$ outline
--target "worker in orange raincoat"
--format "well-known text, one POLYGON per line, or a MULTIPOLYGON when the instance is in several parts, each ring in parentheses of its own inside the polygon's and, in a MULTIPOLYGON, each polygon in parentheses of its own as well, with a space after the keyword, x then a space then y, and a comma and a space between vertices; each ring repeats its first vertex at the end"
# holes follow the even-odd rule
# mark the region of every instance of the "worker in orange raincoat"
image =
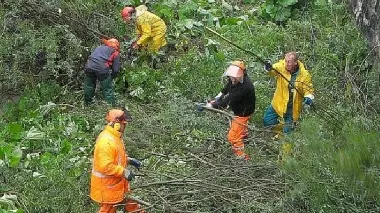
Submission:
POLYGON ((107 112, 106 119, 108 123, 104 130, 99 135, 96 141, 94 152, 93 165, 91 177, 91 185, 90 198, 100 204, 100 208, 99 213, 115 213, 117 209, 116 204, 125 203, 124 209, 128 212, 134 212, 145 213, 144 209, 139 211, 139 204, 131 200, 125 200, 125 193, 129 191, 129 182, 134 179, 134 173, 126 167, 129 164, 139 169, 141 166, 141 162, 133 158, 128 157, 126 153, 122 137, 122 135, 125 129, 127 122, 131 120, 131 116, 127 110, 113 109, 107 112))
POLYGON ((243 139, 247 136, 248 128, 248 120, 254 112, 256 99, 254 86, 247 74, 245 65, 243 61, 238 60, 232 62, 223 75, 224 76, 228 77, 228 82, 218 95, 216 96, 214 101, 207 103, 205 107, 220 108, 226 108, 228 105, 234 113, 235 117, 231 120, 230 128, 228 134, 228 141, 231 143, 233 152, 238 159, 249 160, 249 155, 245 153, 243 139))
POLYGON ((270 76, 274 76, 277 80, 276 89, 270 106, 266 109, 263 120, 264 126, 273 127, 276 129, 281 129, 285 133, 292 131, 295 123, 297 123, 301 113, 303 106, 308 106, 312 105, 314 98, 314 90, 311 79, 311 75, 305 67, 303 63, 298 60, 298 55, 294 52, 290 52, 286 54, 284 59, 272 65, 268 61, 265 65, 265 68, 270 76), (277 128, 278 125, 281 128, 277 128))
POLYGON ((165 38, 166 30, 167 28, 165 22, 161 18, 154 14, 148 11, 146 5, 141 5, 135 8, 131 7, 125 7, 121 12, 123 20, 127 23, 132 19, 132 15, 135 14, 137 19, 135 21, 136 25, 137 37, 136 41, 132 43, 132 48, 137 49, 142 48, 146 48, 153 53, 157 53, 161 47, 166 46, 167 42, 165 38))

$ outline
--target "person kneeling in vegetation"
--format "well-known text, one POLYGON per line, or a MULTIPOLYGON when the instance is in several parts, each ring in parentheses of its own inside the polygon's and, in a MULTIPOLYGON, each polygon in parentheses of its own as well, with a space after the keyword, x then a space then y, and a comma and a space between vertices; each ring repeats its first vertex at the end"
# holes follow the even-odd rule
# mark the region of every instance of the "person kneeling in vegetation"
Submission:
POLYGON ((135 8, 131 7, 126 7, 122 10, 121 14, 123 19, 126 23, 130 22, 133 14, 136 14, 136 19, 135 24, 136 22, 137 39, 132 43, 131 47, 134 49, 147 48, 148 51, 152 53, 157 53, 161 47, 165 46, 167 43, 166 38, 165 40, 166 28, 167 28, 165 22, 161 18, 154 14, 148 11, 146 5, 141 5, 135 8))
POLYGON ((110 104, 114 106, 115 105, 115 101, 113 84, 113 80, 119 72, 121 61, 120 63, 119 47, 120 45, 118 40, 113 38, 108 40, 104 39, 102 40, 103 44, 95 49, 89 57, 86 64, 85 69, 84 97, 84 100, 86 105, 90 104, 93 100, 96 84, 97 78, 100 82, 101 88, 103 92, 105 100, 110 104))
POLYGON ((294 126, 298 121, 303 106, 307 105, 308 106, 312 105, 314 97, 314 90, 309 72, 305 68, 304 64, 298 60, 298 55, 294 52, 290 52, 285 55, 285 59, 278 62, 272 65, 268 62, 265 64, 265 68, 270 76, 275 76, 277 79, 276 89, 271 104, 265 111, 263 121, 265 127, 276 127, 273 129, 279 129, 285 133, 287 133, 293 130, 294 126))
POLYGON ((134 173, 126 167, 129 164, 139 169, 141 166, 141 162, 133 158, 128 157, 125 149, 122 137, 128 121, 133 120, 127 110, 113 109, 107 112, 106 119, 108 124, 99 135, 96 141, 94 152, 92 173, 91 178, 91 186, 90 195, 91 199, 99 203, 100 207, 99 213, 115 213, 117 209, 116 204, 125 203, 124 209, 128 212, 146 213, 143 209, 139 211, 139 204, 133 201, 134 200, 125 199, 125 195, 129 190, 129 182, 134 179, 134 173))
POLYGON ((205 107, 210 107, 218 109, 229 106, 234 113, 235 117, 231 120, 230 129, 228 133, 228 141, 231 143, 234 154, 239 159, 249 160, 249 155, 245 153, 243 139, 247 137, 248 129, 248 120, 254 112, 256 99, 254 86, 247 74, 245 66, 243 62, 238 60, 232 62, 223 75, 228 77, 228 82, 218 95, 216 96, 214 101, 207 103, 205 107))

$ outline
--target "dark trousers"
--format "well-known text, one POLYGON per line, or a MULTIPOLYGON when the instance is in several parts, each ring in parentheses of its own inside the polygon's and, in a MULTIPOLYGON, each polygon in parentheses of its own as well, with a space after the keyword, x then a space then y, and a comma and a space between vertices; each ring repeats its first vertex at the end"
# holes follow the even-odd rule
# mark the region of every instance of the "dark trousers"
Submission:
MULTIPOLYGON (((278 124, 279 124, 279 120, 278 120, 280 116, 277 114, 272 105, 269 105, 266 110, 264 114, 263 123, 264 121, 264 126, 272 126, 272 127, 278 124)), ((286 133, 291 132, 293 129, 293 119, 292 114, 293 108, 290 106, 288 106, 287 111, 284 116, 284 119, 285 123, 283 127, 283 132, 286 133)))
POLYGON ((86 70, 85 72, 84 93, 84 98, 85 104, 88 104, 92 102, 94 96, 96 85, 96 81, 99 80, 101 88, 103 92, 104 99, 110 104, 113 106, 115 105, 115 101, 113 85, 113 81, 111 75, 112 74, 99 74, 98 72, 91 70, 86 70))

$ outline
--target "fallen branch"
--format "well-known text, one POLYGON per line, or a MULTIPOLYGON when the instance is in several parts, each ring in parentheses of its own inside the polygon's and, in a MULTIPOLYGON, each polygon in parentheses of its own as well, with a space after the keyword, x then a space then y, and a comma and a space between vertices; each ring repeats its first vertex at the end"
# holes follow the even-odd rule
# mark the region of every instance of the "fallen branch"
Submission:
POLYGON ((216 168, 216 166, 208 162, 197 156, 192 153, 189 154, 203 163, 208 165, 214 168, 216 168))
POLYGON ((148 206, 148 207, 153 205, 147 202, 137 198, 130 195, 127 195, 126 198, 130 200, 132 200, 136 202, 141 205, 148 206))
POLYGON ((162 181, 150 183, 138 186, 132 187, 130 188, 133 190, 140 188, 144 188, 156 185, 163 185, 177 183, 198 183, 203 181, 201 180, 196 180, 192 179, 188 180, 184 179, 175 179, 177 180, 162 181))
POLYGON ((276 132, 271 130, 263 129, 259 129, 253 126, 244 124, 237 121, 236 116, 223 110, 212 108, 214 107, 208 107, 200 105, 203 108, 207 110, 217 112, 223 114, 232 119, 237 123, 244 126, 247 126, 248 129, 254 131, 261 132, 278 133, 276 132))

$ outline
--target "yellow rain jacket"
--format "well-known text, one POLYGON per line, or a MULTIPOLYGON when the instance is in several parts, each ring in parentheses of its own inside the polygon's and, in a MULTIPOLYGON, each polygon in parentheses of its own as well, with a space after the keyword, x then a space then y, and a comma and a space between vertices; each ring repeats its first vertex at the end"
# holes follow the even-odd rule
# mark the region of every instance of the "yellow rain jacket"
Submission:
POLYGON ((108 203, 113 204, 121 202, 124 198, 125 192, 129 191, 129 182, 124 177, 124 170, 127 165, 127 157, 123 141, 121 137, 122 133, 107 125, 97 138, 94 153, 93 165, 91 179, 91 183, 90 198, 99 203, 108 203))
MULTIPOLYGON (((286 69, 285 60, 281 60, 272 66, 284 76, 288 79, 286 80, 281 76, 274 70, 268 71, 269 75, 277 77, 277 84, 275 92, 272 101, 272 105, 277 114, 282 118, 286 112, 289 99, 289 83, 287 82, 291 80, 291 75, 286 69)), ((311 76, 302 63, 298 61, 299 72, 296 78, 295 82, 295 86, 301 94, 300 94, 293 88, 293 120, 296 121, 299 119, 302 108, 303 97, 308 97, 314 100, 314 91, 311 79, 311 76)))
POLYGON ((146 11, 146 7, 138 6, 140 7, 136 7, 136 17, 137 15, 136 23, 136 29, 138 36, 137 44, 143 46, 147 46, 148 50, 152 52, 158 52, 161 47, 166 46, 167 42, 165 38, 166 29, 166 25, 162 19, 156 15, 148 11, 146 11))

